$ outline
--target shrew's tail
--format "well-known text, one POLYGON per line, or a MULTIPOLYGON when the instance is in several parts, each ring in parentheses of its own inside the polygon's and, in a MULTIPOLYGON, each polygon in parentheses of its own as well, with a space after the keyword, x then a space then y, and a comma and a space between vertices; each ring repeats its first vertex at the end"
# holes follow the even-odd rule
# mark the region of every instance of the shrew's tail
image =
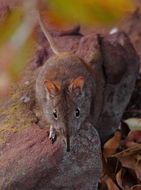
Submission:
POLYGON ((41 17, 39 12, 37 13, 38 15, 37 14, 38 17, 38 21, 42 31, 47 39, 53 52, 55 55, 59 55, 60 53, 57 48, 55 43, 52 37, 46 28, 44 23, 42 22, 41 17))

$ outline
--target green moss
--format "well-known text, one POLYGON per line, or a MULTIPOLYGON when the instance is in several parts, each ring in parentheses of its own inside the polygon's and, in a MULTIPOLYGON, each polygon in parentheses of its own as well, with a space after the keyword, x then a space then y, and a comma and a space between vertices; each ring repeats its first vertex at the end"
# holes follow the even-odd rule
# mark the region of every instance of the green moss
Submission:
POLYGON ((4 143, 9 133, 18 133, 28 128, 29 127, 31 127, 33 120, 34 122, 35 116, 29 107, 31 102, 35 101, 34 100, 33 87, 31 89, 31 85, 27 85, 29 86, 22 86, 21 88, 14 92, 6 106, 0 109, 0 113, 2 120, 0 126, 0 143, 4 143), (30 103, 27 103, 27 104, 22 102, 21 97, 26 94, 28 94, 29 97, 30 95, 30 103))

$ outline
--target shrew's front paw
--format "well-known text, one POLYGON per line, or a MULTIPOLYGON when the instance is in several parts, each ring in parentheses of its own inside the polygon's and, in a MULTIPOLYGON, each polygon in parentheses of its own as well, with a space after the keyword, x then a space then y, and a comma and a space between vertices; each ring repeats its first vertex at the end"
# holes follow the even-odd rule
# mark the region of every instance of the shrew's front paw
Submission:
POLYGON ((55 142, 57 137, 55 127, 54 129, 51 125, 49 133, 49 138, 52 142, 52 144, 55 142))

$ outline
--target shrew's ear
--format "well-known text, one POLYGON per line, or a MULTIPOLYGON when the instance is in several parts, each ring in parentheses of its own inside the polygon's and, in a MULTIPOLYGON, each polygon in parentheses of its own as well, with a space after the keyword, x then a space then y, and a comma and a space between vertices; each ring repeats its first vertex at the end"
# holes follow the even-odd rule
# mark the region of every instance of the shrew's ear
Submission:
POLYGON ((84 86, 85 80, 83 76, 80 76, 70 82, 69 89, 70 92, 82 92, 84 86))
POLYGON ((57 81, 46 80, 45 82, 44 80, 44 85, 47 92, 50 97, 52 97, 58 94, 61 88, 61 86, 59 82, 57 81))

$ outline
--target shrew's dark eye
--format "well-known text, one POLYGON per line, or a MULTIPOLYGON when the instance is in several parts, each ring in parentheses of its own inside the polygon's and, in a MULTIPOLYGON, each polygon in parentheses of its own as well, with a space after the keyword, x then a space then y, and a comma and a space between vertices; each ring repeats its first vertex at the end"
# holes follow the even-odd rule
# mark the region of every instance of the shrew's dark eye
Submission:
POLYGON ((55 120, 56 119, 57 121, 58 117, 57 112, 56 110, 53 110, 53 115, 55 120))
POLYGON ((80 117, 80 109, 78 108, 76 108, 75 113, 75 117, 78 118, 80 117))

